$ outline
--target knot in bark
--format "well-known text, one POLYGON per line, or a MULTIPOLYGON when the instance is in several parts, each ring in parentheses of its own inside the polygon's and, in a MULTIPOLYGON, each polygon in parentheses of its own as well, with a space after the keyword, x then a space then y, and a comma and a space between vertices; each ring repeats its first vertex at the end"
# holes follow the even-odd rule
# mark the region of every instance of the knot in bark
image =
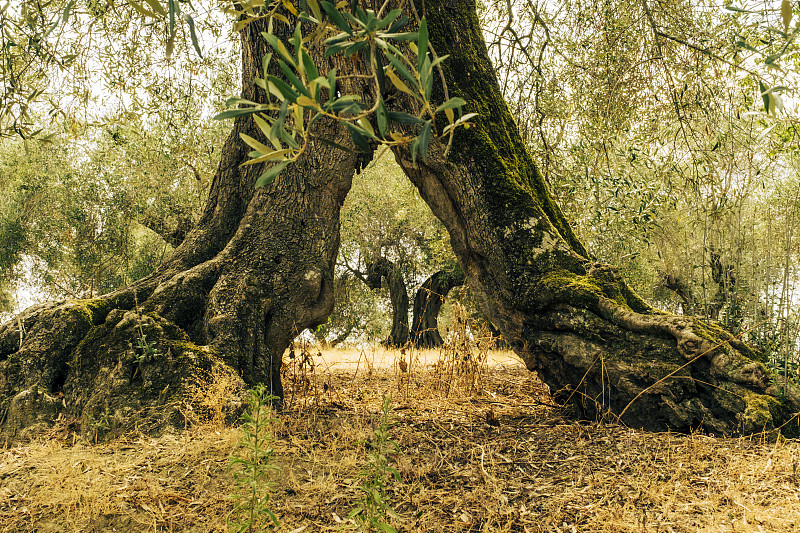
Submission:
POLYGON ((678 338, 678 349, 685 359, 691 359, 711 352, 713 346, 702 338, 689 331, 682 331, 678 338))
POLYGON ((763 366, 755 361, 744 365, 736 371, 730 376, 733 381, 746 385, 750 385, 758 389, 762 390, 766 389, 769 383, 769 378, 765 372, 763 366))
POLYGON ((322 286, 322 281, 323 277, 321 272, 317 269, 313 268, 307 271, 304 275, 305 285, 310 297, 314 299, 318 298, 320 294, 322 286))

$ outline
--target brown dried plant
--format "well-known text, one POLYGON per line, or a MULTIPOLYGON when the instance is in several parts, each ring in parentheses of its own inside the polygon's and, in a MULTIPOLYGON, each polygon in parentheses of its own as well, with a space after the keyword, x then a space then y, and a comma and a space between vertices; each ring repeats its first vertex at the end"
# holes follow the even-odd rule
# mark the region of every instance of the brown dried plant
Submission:
POLYGON ((454 320, 452 326, 448 329, 445 341, 434 369, 437 384, 436 388, 443 392, 446 397, 457 391, 467 395, 475 394, 481 392, 487 369, 488 352, 494 347, 495 339, 483 324, 478 324, 470 318, 464 306, 456 301, 453 305, 454 320))
POLYGON ((187 393, 182 404, 179 408, 184 417, 187 426, 201 425, 217 430, 230 425, 240 415, 241 405, 241 396, 244 391, 244 382, 221 365, 214 365, 209 371, 199 371, 188 379, 187 393))

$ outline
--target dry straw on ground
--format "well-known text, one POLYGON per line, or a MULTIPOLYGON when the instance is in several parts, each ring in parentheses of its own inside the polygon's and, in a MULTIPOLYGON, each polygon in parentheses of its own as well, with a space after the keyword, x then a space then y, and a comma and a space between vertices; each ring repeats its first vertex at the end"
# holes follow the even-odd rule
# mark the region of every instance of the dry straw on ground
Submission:
MULTIPOLYGON (((565 420, 539 381, 508 354, 486 353, 479 387, 441 389, 442 363, 436 366, 439 353, 366 351, 362 352, 311 354, 311 361, 295 353, 295 361, 306 368, 287 368, 288 398, 292 398, 275 429, 279 471, 274 480, 271 502, 285 532, 339 531, 348 525, 345 517, 358 500, 358 473, 365 462, 382 397, 391 393, 397 425, 391 432, 403 451, 390 457, 402 474, 402 481, 388 484, 388 497, 399 518, 391 523, 400 531, 415 532, 760 532, 800 532, 800 446, 794 441, 770 442, 759 437, 728 439, 702 435, 651 434, 619 426, 565 420)), ((126 531, 224 532, 232 487, 226 467, 238 436, 236 430, 220 426, 219 419, 211 415, 211 425, 196 425, 179 434, 155 438, 135 437, 98 445, 75 443, 68 432, 54 432, 52 438, 0 451, 0 532, 126 531)))

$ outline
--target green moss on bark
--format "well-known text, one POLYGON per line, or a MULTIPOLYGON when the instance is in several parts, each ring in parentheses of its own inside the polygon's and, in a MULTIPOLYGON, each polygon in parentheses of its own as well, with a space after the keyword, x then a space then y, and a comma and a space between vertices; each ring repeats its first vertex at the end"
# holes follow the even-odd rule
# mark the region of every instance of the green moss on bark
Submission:
POLYGON ((587 276, 580 276, 565 270, 553 271, 542 277, 540 284, 540 288, 542 295, 541 301, 545 301, 548 295, 554 301, 571 301, 575 305, 592 309, 596 309, 599 301, 603 294, 602 288, 597 284, 595 280, 587 276))
POLYGON ((745 399, 745 409, 741 416, 743 430, 747 433, 762 431, 770 431, 775 429, 774 421, 780 419, 781 403, 775 398, 770 396, 751 393, 747 393, 745 399))
POLYGON ((619 284, 619 289, 624 300, 633 311, 643 314, 657 314, 666 316, 670 313, 658 310, 648 304, 625 283, 624 282, 619 284))
POLYGON ((218 365, 228 368, 232 376, 236 375, 212 349, 194 344, 183 330, 155 313, 141 314, 134 311, 114 310, 105 322, 92 328, 73 352, 70 376, 65 384, 64 393, 68 414, 81 420, 81 432, 88 439, 101 439, 113 437, 134 429, 146 432, 159 432, 169 427, 180 428, 184 422, 178 408, 185 399, 193 377, 206 373, 218 365), (143 334, 147 337, 145 342, 153 345, 157 353, 148 359, 137 357, 137 342, 143 334))
POLYGON ((96 298, 94 299, 80 299, 70 300, 69 303, 73 305, 89 319, 92 324, 96 325, 102 323, 111 309, 111 306, 108 301, 100 298, 96 298))
MULTIPOLYGON (((483 37, 479 32, 480 24, 477 18, 474 1, 428 6, 425 12, 432 43, 436 41, 439 55, 450 54, 449 60, 442 64, 447 73, 447 79, 456 81, 448 86, 449 96, 460 96, 467 101, 466 111, 477 113, 479 126, 459 133, 455 138, 452 154, 466 154, 472 163, 481 167, 484 187, 492 189, 490 210, 497 227, 506 227, 510 221, 526 218, 541 210, 556 231, 579 256, 588 257, 587 251, 578 240, 560 209, 552 199, 547 185, 520 139, 517 127, 501 94, 483 37), (536 199, 537 205, 531 206, 530 196, 536 199), (472 33, 460 33, 469 28, 472 33)), ((444 97, 439 87, 439 100, 444 97)))
POLYGON ((555 302, 567 302, 572 305, 597 311, 600 299, 608 299, 623 307, 637 312, 646 311, 651 309, 637 297, 631 299, 632 291, 628 290, 625 283, 606 276, 584 275, 579 275, 563 269, 549 271, 539 281, 532 296, 538 303, 537 307, 543 308, 555 302), (632 300, 635 308, 628 304, 632 300))

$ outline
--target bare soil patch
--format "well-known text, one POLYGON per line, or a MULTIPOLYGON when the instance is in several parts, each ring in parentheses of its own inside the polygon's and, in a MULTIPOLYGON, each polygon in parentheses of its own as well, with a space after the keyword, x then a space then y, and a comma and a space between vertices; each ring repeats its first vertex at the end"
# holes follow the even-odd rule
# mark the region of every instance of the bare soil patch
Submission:
MULTIPOLYGON (((388 500, 399 516, 390 522, 401 532, 593 532, 800 531, 800 447, 796 441, 646 433, 612 424, 566 420, 540 381, 509 354, 492 354, 489 365, 434 365, 440 354, 403 354, 383 351, 316 354, 298 349, 286 368, 287 404, 274 428, 279 473, 274 474, 271 504, 284 532, 340 531, 348 525, 346 517, 359 499, 358 476, 367 460, 383 396, 391 394, 395 423, 390 434, 403 450, 389 457, 403 479, 388 484, 388 500)), ((156 438, 137 436, 102 444, 75 442, 68 428, 25 446, 0 450, 0 532, 132 532, 226 532, 226 516, 232 505, 233 481, 226 467, 239 437, 238 429, 211 423, 156 438)))

